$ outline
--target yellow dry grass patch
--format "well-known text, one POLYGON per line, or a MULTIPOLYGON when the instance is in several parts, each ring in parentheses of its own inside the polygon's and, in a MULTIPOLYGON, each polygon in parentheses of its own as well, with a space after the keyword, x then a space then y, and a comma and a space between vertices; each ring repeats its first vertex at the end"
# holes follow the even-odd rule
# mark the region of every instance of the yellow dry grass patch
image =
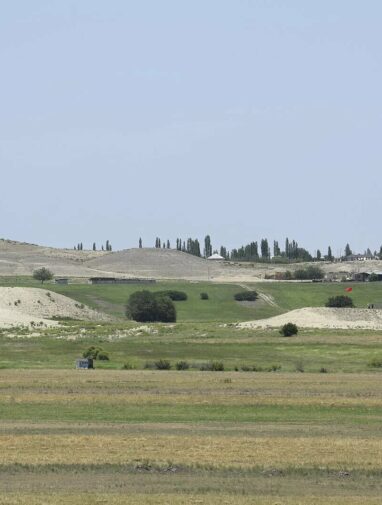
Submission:
POLYGON ((253 392, 242 394, 232 391, 220 392, 220 391, 209 395, 189 392, 185 394, 139 393, 93 394, 89 398, 89 394, 79 393, 74 394, 56 393, 40 393, 6 394, 0 395, 0 405, 7 403, 46 404, 67 404, 85 406, 100 405, 100 404, 113 406, 130 405, 213 405, 240 406, 259 406, 263 405, 290 406, 353 407, 382 407, 382 397, 341 396, 334 393, 315 396, 298 395, 278 396, 253 392))
POLYGON ((382 439, 374 439, 326 437, 264 437, 208 436, 150 435, 140 436, 127 434, 118 436, 32 435, 11 436, 7 435, 0 436, 0 464, 7 465, 16 463, 37 465, 52 464, 125 464, 148 460, 153 463, 164 464, 170 461, 175 464, 188 466, 205 465, 218 468, 231 467, 243 468, 260 467, 271 468, 302 467, 329 467, 335 469, 382 469, 382 439))
POLYGON ((7 494, 0 497, 0 505, 107 505, 228 505, 344 505, 380 505, 381 499, 362 496, 346 496, 345 502, 343 497, 323 497, 307 495, 303 496, 282 497, 274 496, 237 496, 221 494, 217 495, 213 494, 202 495, 194 494, 181 495, 157 494, 153 495, 143 494, 124 495, 106 494, 95 494, 59 495, 55 494, 43 495, 19 494, 7 494))

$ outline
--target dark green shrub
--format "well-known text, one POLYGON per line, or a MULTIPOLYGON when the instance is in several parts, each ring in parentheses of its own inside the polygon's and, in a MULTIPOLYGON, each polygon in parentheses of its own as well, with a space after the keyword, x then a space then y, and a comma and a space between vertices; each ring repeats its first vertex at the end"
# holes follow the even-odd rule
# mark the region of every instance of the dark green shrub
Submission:
POLYGON ((208 300, 209 298, 209 297, 208 293, 203 292, 199 294, 201 295, 200 296, 201 300, 208 300))
POLYGON ((133 370, 135 368, 131 363, 127 362, 123 364, 122 369, 123 370, 133 370))
POLYGON ((298 331, 298 327, 293 323, 286 323, 288 324, 284 324, 280 330, 280 334, 284 336, 285 337, 294 336, 292 335, 297 335, 298 331))
POLYGON ((350 297, 343 295, 338 295, 340 296, 330 297, 325 305, 327 307, 343 308, 346 307, 354 307, 353 301, 350 297))
POLYGON ((281 365, 277 364, 274 364, 270 366, 267 371, 270 372, 276 372, 280 370, 281 369, 281 365))
POLYGON ((98 353, 102 350, 100 347, 90 346, 87 350, 83 352, 83 358, 88 358, 97 359, 98 353))
POLYGON ((190 367, 189 363, 186 361, 178 361, 175 366, 176 370, 180 370, 178 371, 184 370, 188 370, 190 367))
POLYGON ((241 367, 241 371, 246 372, 259 372, 263 371, 262 367, 260 367, 256 365, 242 365, 241 367))
POLYGON ((374 357, 368 364, 368 366, 374 368, 382 368, 382 358, 380 358, 374 357))
POLYGON ((97 359, 103 361, 109 361, 109 356, 107 352, 102 350, 100 350, 97 355, 97 359))
POLYGON ((170 298, 166 297, 160 297, 156 297, 157 309, 157 320, 161 322, 176 322, 176 310, 175 306, 173 302, 170 298))
POLYGON ((323 367, 321 367, 319 371, 321 373, 328 373, 328 372, 327 368, 323 367))
POLYGON ((166 297, 167 297, 174 301, 183 301, 187 300, 188 297, 186 293, 181 291, 173 290, 162 290, 164 291, 159 291, 154 293, 155 296, 166 297))
POLYGON ((126 316, 129 318, 139 322, 176 322, 176 311, 175 306, 169 297, 153 293, 146 290, 131 293, 126 308, 126 316))
POLYGON ((154 365, 157 370, 170 370, 171 368, 171 363, 167 360, 166 360, 161 359, 155 362, 154 361, 154 365))
POLYGON ((87 350, 83 352, 83 357, 86 358, 91 358, 95 360, 100 360, 107 361, 109 360, 109 356, 107 352, 105 351, 100 347, 92 346, 90 346, 87 350))
POLYGON ((294 278, 300 280, 316 280, 323 279, 324 275, 324 274, 323 270, 319 267, 315 266, 309 266, 303 269, 297 269, 294 273, 294 278))
POLYGON ((234 295, 234 299, 237 301, 255 301, 258 297, 258 293, 255 291, 244 291, 242 292, 237 293, 234 295))
POLYGON ((213 361, 211 362, 205 363, 200 366, 200 370, 203 371, 224 371, 224 366, 223 362, 213 361))

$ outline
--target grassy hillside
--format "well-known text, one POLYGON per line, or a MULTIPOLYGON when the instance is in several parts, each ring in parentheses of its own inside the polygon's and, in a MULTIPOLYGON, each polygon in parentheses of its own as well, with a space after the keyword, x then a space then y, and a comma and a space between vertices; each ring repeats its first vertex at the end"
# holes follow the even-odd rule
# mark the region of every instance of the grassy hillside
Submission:
POLYGON ((370 302, 378 305, 382 308, 382 282, 366 283, 305 283, 295 282, 291 283, 279 282, 263 283, 254 284, 253 287, 273 297, 275 301, 283 312, 304 307, 323 307, 330 296, 349 295, 353 300, 356 307, 365 309, 370 302), (353 291, 350 293, 344 292, 347 287, 352 287, 353 291))
MULTIPOLYGON (((323 307, 330 296, 346 294, 345 289, 350 286, 354 289, 350 294, 357 308, 366 308, 369 303, 373 303, 382 308, 382 283, 295 283, 277 282, 249 284, 221 284, 206 282, 173 281, 171 282, 161 281, 152 286, 147 286, 138 284, 128 285, 89 285, 85 283, 71 284, 67 286, 60 286, 52 284, 44 284, 46 288, 70 297, 80 302, 119 318, 124 318, 125 306, 129 296, 134 291, 144 289, 155 291, 167 289, 175 289, 185 291, 188 296, 188 301, 176 303, 178 318, 179 322, 211 322, 215 321, 226 322, 235 322, 269 317, 298 308, 310 306, 315 307, 323 307), (255 290, 266 295, 270 298, 268 302, 260 299, 255 304, 239 304, 232 298, 237 291, 242 291, 246 288, 255 290), (208 292, 209 300, 205 301, 200 299, 200 292, 208 292)), ((41 284, 27 277, 11 278, 2 277, 0 281, 0 285, 7 286, 26 286, 41 287, 41 284)))
POLYGON ((128 285, 90 285, 84 282, 64 286, 46 283, 42 286, 39 282, 26 277, 8 278, 2 277, 0 281, 0 286, 12 286, 43 287, 72 298, 91 307, 121 319, 125 321, 125 306, 131 293, 143 289, 154 291, 173 289, 186 292, 188 296, 188 301, 176 302, 177 318, 179 322, 196 322, 213 321, 228 322, 249 320, 261 317, 267 317, 280 313, 278 309, 261 300, 253 304, 245 304, 236 302, 232 296, 239 291, 243 291, 244 287, 234 284, 219 284, 204 282, 197 282, 177 281, 171 282, 161 281, 153 285, 132 284, 128 285), (208 292, 209 300, 200 300, 200 292, 208 292))

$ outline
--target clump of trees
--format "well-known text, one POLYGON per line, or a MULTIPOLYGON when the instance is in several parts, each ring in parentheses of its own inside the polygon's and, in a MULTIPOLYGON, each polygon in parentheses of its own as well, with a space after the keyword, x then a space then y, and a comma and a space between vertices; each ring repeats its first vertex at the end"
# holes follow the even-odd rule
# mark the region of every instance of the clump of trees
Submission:
POLYGON ((354 307, 353 300, 348 296, 344 295, 340 295, 338 296, 330 297, 325 305, 327 307, 341 308, 348 307, 352 308, 354 307))
POLYGON ((46 281, 53 279, 53 274, 50 270, 45 267, 44 267, 34 270, 33 274, 33 278, 42 282, 40 283, 43 284, 45 280, 46 281))
POLYGON ((257 292, 253 290, 254 291, 245 291, 239 292, 234 295, 234 299, 237 301, 253 301, 257 300, 258 296, 258 294, 257 292))
POLYGON ((176 322, 176 309, 173 301, 169 297, 159 293, 153 293, 146 290, 133 292, 130 296, 126 306, 126 316, 130 319, 140 322, 176 322))
POLYGON ((298 280, 318 280, 323 279, 324 275, 324 274, 323 270, 319 267, 312 265, 309 266, 303 269, 297 269, 294 273, 294 278, 298 280))

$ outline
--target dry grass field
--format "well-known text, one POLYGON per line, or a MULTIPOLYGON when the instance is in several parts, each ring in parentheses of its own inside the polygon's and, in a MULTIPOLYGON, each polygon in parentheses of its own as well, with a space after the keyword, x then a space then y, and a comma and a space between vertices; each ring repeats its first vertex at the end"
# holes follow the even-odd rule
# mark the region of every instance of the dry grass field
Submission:
POLYGON ((380 436, 380 425, 382 418, 382 383, 378 374, 303 374, 215 372, 27 370, 0 370, 0 504, 75 504, 79 503, 142 504, 314 504, 378 504, 382 493, 382 442, 380 436))

